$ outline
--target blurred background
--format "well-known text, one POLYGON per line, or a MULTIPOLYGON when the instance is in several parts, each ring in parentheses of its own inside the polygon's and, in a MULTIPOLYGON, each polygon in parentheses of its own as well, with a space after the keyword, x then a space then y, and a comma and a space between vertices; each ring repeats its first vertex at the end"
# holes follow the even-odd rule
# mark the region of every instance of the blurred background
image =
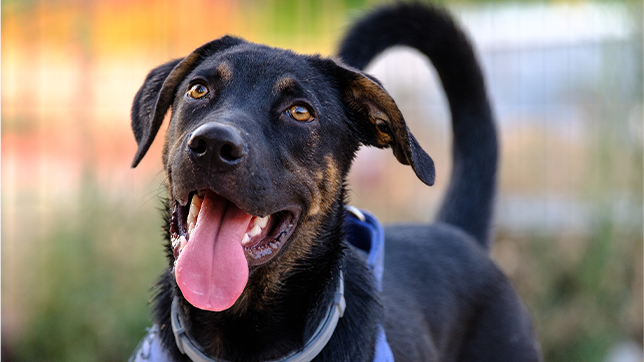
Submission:
MULTIPOLYGON (((183 57, 203 43, 226 34, 306 53, 335 54, 337 42, 350 23, 383 0, 296 1, 194 0, 186 3, 167 0, 2 0, 2 141, 2 254, 2 361, 126 361, 150 323, 149 314, 150 289, 165 265, 161 239, 160 199, 164 196, 159 139, 137 169, 128 168, 136 148, 128 123, 132 98, 150 69, 173 58, 183 57)), ((642 1, 637 1, 444 2, 470 35, 479 54, 498 122, 502 145, 494 259, 510 278, 532 314, 547 361, 642 361, 643 182, 642 73, 642 1)), ((449 112, 430 62, 408 48, 388 50, 367 69, 382 80, 399 104, 418 140, 436 162, 438 178, 435 187, 425 187, 408 168, 398 164, 388 151, 365 149, 360 152, 350 179, 351 203, 374 212, 384 222, 431 220, 443 194, 450 171, 449 112)))

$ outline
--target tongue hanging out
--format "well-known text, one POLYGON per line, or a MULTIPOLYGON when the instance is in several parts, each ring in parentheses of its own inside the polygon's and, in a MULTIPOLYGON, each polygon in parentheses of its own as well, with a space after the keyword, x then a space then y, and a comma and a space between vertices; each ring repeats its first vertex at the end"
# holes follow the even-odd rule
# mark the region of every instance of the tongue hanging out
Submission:
POLYGON ((230 308, 239 297, 244 289, 248 279, 249 270, 243 247, 241 243, 252 216, 246 213, 229 201, 208 190, 204 198, 195 227, 189 241, 178 258, 175 271, 176 280, 185 298, 194 306, 201 309, 212 311, 220 311, 230 308))

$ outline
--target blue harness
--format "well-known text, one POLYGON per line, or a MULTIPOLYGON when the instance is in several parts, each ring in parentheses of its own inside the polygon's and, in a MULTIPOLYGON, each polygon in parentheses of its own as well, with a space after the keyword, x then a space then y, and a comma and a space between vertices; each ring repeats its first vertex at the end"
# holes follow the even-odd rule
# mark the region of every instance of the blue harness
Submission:
MULTIPOLYGON (((381 292, 382 277, 384 269, 384 232, 381 224, 374 216, 364 211, 348 206, 348 210, 345 225, 346 239, 350 244, 367 253, 367 262, 374 275, 378 291, 381 292)), ((130 358, 128 362, 172 362, 167 352, 161 344, 158 326, 155 324, 141 341, 130 358)), ((374 353, 374 362, 393 362, 394 360, 392 352, 387 342, 384 328, 379 326, 374 353)))
MULTIPOLYGON (((367 253, 367 263, 374 275, 378 292, 382 292, 382 277, 384 270, 384 231, 382 226, 378 220, 372 214, 347 205, 348 211, 344 227, 347 241, 357 248, 367 253)), ((376 341, 374 355, 374 362, 394 362, 393 354, 387 342, 384 328, 380 325, 376 341)))

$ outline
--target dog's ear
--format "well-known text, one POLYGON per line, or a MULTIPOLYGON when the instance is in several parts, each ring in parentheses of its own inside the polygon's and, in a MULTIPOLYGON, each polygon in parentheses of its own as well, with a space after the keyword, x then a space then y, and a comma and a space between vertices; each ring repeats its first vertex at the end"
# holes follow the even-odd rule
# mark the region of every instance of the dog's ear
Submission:
POLYGON ((138 145, 138 149, 134 157, 131 167, 136 167, 149 149, 160 128, 166 113, 172 104, 179 84, 193 70, 206 58, 216 53, 244 42, 242 39, 227 36, 207 43, 198 48, 185 58, 171 61, 152 70, 135 96, 131 112, 132 121, 131 126, 138 145))
POLYGON ((391 147, 395 156, 400 163, 411 166, 419 179, 429 186, 433 185, 435 178, 435 172, 434 163, 430 156, 424 151, 408 128, 401 112, 393 99, 375 79, 337 60, 327 60, 334 64, 325 64, 326 71, 332 73, 340 89, 349 118, 359 135, 361 142, 365 145, 382 148, 391 147))

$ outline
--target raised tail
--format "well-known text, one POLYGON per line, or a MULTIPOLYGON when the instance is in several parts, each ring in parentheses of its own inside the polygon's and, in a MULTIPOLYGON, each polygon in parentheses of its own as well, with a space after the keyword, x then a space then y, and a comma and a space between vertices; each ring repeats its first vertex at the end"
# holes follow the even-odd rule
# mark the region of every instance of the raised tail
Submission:
POLYGON ((345 63, 359 69, 364 69, 372 59, 389 47, 403 45, 415 48, 427 56, 436 69, 448 98, 452 119, 453 141, 453 167, 449 186, 437 216, 437 221, 457 226, 475 237, 483 247, 489 248, 491 244, 491 223, 496 186, 497 152, 497 136, 481 70, 471 46, 465 35, 445 11, 419 4, 400 4, 381 8, 365 17, 351 28, 341 45, 339 55, 345 63))

